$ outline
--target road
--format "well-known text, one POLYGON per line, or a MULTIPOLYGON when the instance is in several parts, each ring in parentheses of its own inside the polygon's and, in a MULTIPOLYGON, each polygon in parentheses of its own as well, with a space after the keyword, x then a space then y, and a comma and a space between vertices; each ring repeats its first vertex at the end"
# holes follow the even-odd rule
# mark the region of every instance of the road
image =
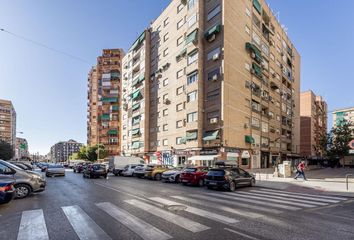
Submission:
POLYGON ((46 191, 33 195, 27 199, 15 200, 10 204, 0 206, 0 233, 1 239, 24 239, 28 240, 49 239, 144 239, 148 240, 181 239, 243 239, 247 240, 276 239, 323 239, 354 239, 354 201, 349 198, 320 195, 311 195, 307 193, 298 193, 274 190, 255 187, 238 189, 235 193, 207 189, 126 177, 119 177, 111 176, 107 179, 84 179, 81 174, 67 172, 66 177, 48 178, 46 191))

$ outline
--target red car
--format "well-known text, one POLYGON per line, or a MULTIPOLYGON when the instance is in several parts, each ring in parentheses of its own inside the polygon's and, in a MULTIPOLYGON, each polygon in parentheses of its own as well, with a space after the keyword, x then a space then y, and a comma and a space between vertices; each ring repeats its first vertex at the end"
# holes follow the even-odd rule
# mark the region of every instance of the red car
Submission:
POLYGON ((180 175, 180 183, 181 181, 183 185, 187 185, 188 184, 202 186, 204 185, 204 179, 209 170, 209 168, 205 166, 198 166, 196 167, 188 167, 183 170, 180 175))

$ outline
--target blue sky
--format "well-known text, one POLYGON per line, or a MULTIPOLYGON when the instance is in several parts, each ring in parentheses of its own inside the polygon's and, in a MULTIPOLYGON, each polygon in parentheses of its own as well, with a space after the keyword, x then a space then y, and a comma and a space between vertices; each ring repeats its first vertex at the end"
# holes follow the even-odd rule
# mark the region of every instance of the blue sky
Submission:
MULTIPOLYGON (((31 152, 48 153, 51 145, 58 141, 72 139, 86 143, 86 107, 87 73, 103 48, 120 48, 127 49, 144 28, 167 6, 170 0, 89 0, 51 0, 38 0, 34 1, 22 0, 3 1, 0 10, 0 27, 12 32, 40 42, 57 49, 85 59, 87 63, 76 60, 22 40, 0 31, 0 98, 12 100, 18 114, 17 125, 18 131, 24 131, 23 137, 27 138, 31 152)), ((349 73, 354 67, 354 13, 354 1, 348 0, 335 1, 325 0, 268 0, 272 9, 280 14, 280 22, 286 25, 289 35, 302 57, 301 76, 302 90, 313 89, 315 93, 325 96, 330 110, 353 105, 354 74, 349 73)))

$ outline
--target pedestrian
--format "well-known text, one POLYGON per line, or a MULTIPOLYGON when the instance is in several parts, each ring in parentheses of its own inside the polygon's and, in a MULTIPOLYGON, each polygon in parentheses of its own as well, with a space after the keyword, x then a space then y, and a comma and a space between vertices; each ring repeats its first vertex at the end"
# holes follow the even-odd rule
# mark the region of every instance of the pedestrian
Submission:
POLYGON ((293 178, 296 179, 301 176, 302 176, 302 177, 306 182, 307 180, 304 172, 305 166, 305 161, 302 161, 298 164, 297 169, 296 176, 293 178))

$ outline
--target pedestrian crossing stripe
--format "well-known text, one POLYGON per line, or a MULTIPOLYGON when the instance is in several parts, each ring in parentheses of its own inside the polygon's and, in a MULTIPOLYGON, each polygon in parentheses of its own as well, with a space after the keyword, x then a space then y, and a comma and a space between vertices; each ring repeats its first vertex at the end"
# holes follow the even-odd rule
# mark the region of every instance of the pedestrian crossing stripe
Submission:
POLYGON ((28 240, 32 239, 41 240, 48 240, 49 238, 43 213, 43 209, 37 209, 39 210, 34 210, 26 211, 22 212, 21 220, 17 240, 28 240))

